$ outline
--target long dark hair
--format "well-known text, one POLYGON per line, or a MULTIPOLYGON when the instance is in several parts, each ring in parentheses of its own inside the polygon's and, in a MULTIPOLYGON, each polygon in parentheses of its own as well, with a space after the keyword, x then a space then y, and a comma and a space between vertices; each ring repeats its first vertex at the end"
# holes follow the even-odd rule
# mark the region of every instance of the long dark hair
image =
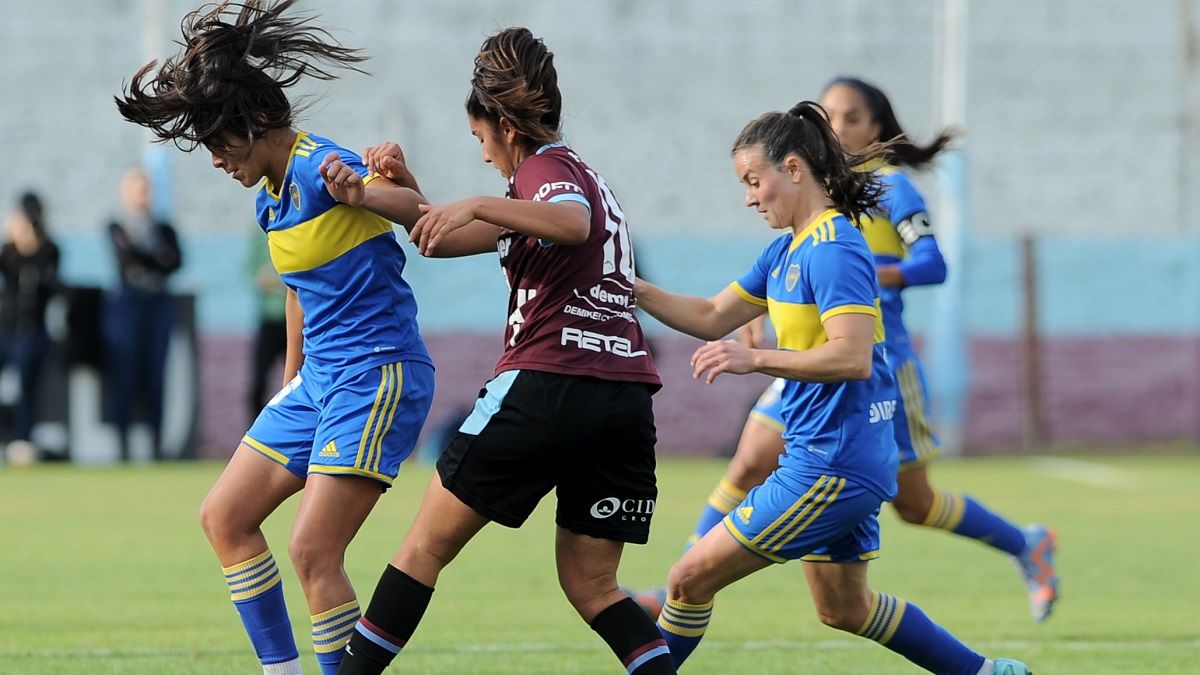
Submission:
POLYGON ((804 160, 816 181, 821 184, 838 211, 857 224, 861 216, 877 207, 883 189, 878 177, 873 172, 855 171, 852 167, 886 156, 890 148, 889 143, 873 143, 858 154, 845 154, 820 105, 810 101, 802 101, 786 112, 768 112, 746 125, 733 144, 731 155, 751 146, 761 146, 764 157, 777 167, 782 165, 789 155, 794 154, 804 160))
POLYGON ((517 27, 506 29, 484 40, 476 57, 470 91, 465 105, 468 114, 477 119, 487 119, 496 127, 500 118, 507 119, 529 146, 536 147, 560 140, 560 129, 562 104, 552 52, 528 28, 517 27))
POLYGON ((856 77, 842 76, 834 79, 825 86, 823 93, 838 85, 849 86, 862 96, 870 113, 872 121, 880 125, 880 140, 889 142, 889 161, 918 170, 925 167, 958 135, 956 131, 948 128, 941 131, 932 142, 923 146, 913 142, 901 126, 894 112, 889 99, 879 88, 856 77))
POLYGON ((218 151, 228 148, 228 135, 251 142, 271 129, 290 128, 297 112, 283 91, 307 76, 322 80, 336 79, 331 66, 365 72, 355 65, 367 59, 358 50, 341 46, 325 29, 312 25, 312 16, 288 14, 296 0, 246 0, 205 5, 186 15, 181 24, 183 50, 160 65, 154 60, 139 69, 126 89, 114 99, 123 118, 152 130, 160 141, 172 141, 185 152, 202 145, 218 151))

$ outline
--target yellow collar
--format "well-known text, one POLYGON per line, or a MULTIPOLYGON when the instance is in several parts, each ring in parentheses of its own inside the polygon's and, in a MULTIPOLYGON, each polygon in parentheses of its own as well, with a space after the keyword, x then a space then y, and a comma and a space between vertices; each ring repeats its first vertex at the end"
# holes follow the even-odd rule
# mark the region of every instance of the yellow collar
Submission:
POLYGON ((822 224, 842 214, 834 208, 828 208, 820 214, 801 230, 798 234, 794 235, 790 249, 794 249, 800 242, 805 240, 812 235, 815 229, 822 224))

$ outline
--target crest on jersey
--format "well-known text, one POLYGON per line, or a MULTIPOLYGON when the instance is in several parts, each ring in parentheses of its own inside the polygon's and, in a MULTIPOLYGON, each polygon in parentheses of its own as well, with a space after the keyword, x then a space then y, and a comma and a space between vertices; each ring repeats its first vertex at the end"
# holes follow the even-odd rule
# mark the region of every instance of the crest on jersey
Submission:
POLYGON ((788 268, 785 277, 785 287, 788 292, 794 291, 800 277, 800 267, 798 263, 792 263, 788 268))
POLYGON ((289 188, 289 192, 292 203, 295 209, 299 210, 301 207, 301 196, 297 184, 292 183, 289 188))
POLYGON ((274 221, 276 217, 275 213, 275 209, 273 207, 269 207, 268 210, 268 220, 270 221, 274 221))

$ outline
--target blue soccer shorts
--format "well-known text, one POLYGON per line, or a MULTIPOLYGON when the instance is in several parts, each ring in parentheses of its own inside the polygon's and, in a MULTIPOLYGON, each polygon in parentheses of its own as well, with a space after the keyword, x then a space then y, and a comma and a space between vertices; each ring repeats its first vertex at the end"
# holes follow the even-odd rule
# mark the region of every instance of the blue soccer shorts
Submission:
MULTIPOLYGON (((939 442, 933 432, 928 411, 928 388, 919 363, 914 356, 900 361, 898 367, 893 370, 899 394, 893 420, 896 441, 899 452, 899 471, 925 465, 939 454, 939 442)), ((778 377, 760 397, 750 414, 750 418, 781 433, 786 429, 782 417, 782 403, 781 396, 784 380, 778 377)))
POLYGON ((434 390, 434 368, 423 362, 399 361, 331 377, 306 363, 299 374, 267 404, 244 437, 243 443, 303 478, 310 473, 365 476, 390 486, 398 473, 401 462, 412 453, 431 404, 434 390))
POLYGON ((857 562, 877 558, 880 545, 878 515, 882 501, 878 495, 850 479, 830 474, 806 475, 784 467, 771 474, 763 484, 752 489, 743 501, 725 517, 723 523, 732 536, 751 552, 777 563, 798 559, 816 562, 857 562))

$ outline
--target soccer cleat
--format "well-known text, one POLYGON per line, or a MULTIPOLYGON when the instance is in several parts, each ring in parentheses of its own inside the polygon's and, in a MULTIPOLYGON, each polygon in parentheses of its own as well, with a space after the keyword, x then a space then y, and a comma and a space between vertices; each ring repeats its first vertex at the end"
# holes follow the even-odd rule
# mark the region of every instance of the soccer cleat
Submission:
POLYGON ((1042 525, 1031 525, 1024 528, 1026 547, 1023 553, 1015 559, 1027 587, 1031 613, 1036 622, 1044 622, 1049 616, 1058 597, 1058 579, 1054 565, 1054 556, 1056 548, 1056 535, 1054 531, 1042 525))
POLYGON ((1033 675, 1033 671, 1028 668, 1025 664, 1019 661, 1011 659, 996 659, 994 662, 994 675, 1033 675))
POLYGON ((650 618, 655 621, 658 619, 666 600, 666 591, 665 587, 656 587, 644 592, 639 592, 625 587, 621 587, 622 592, 635 601, 650 618))

